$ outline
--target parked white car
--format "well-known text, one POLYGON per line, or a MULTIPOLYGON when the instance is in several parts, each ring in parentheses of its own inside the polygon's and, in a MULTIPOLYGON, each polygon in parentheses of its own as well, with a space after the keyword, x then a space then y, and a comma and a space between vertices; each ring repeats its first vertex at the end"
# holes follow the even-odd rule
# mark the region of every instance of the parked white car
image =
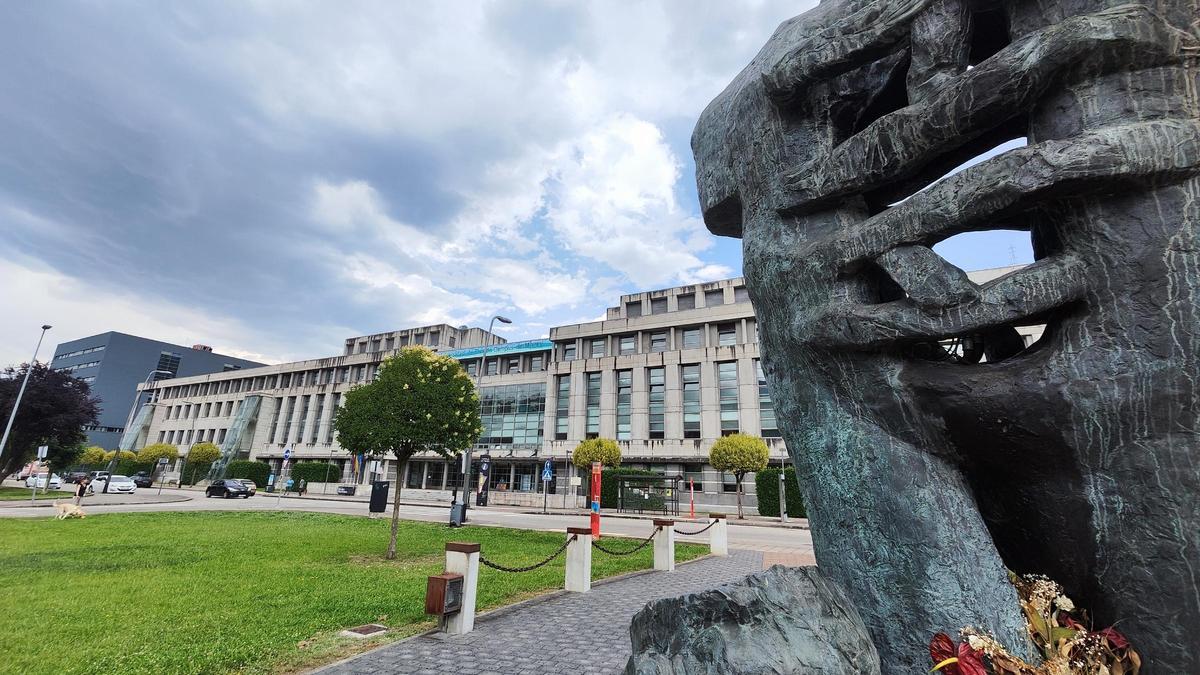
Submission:
POLYGON ((100 477, 93 480, 89 487, 89 493, 94 494, 102 494, 104 491, 104 485, 106 481, 111 481, 107 492, 110 494, 116 493, 131 494, 136 492, 137 486, 128 476, 120 475, 113 475, 110 477, 100 477))
MULTIPOLYGON (((44 489, 46 486, 46 474, 39 474, 41 475, 28 477, 25 482, 27 488, 33 488, 44 489)), ((61 489, 62 479, 56 474, 50 475, 50 489, 61 489)))

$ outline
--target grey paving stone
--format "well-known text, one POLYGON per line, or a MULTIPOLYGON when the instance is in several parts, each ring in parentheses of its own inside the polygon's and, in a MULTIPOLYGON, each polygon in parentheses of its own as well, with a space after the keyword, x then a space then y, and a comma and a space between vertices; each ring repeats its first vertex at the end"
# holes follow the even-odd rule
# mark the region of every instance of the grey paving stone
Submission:
POLYGON ((556 675, 566 672, 608 674, 620 672, 631 652, 628 629, 631 618, 648 601, 712 588, 762 570, 762 553, 735 550, 726 558, 710 558, 678 567, 674 573, 647 573, 596 586, 587 594, 564 594, 546 601, 534 603, 495 618, 477 621, 474 632, 464 636, 420 637, 373 650, 351 660, 317 671, 322 675, 361 675, 368 673, 399 675, 414 673, 501 675, 525 674, 556 675))

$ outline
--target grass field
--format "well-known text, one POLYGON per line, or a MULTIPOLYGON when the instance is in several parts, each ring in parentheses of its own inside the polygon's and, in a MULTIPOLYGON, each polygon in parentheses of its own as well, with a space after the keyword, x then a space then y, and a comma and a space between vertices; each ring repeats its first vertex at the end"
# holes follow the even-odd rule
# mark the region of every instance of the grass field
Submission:
MULTIPOLYGON (((422 612, 426 576, 442 572, 445 541, 476 541, 489 558, 509 566, 533 563, 555 551, 564 539, 561 534, 478 527, 451 529, 439 524, 401 522, 397 561, 383 560, 389 521, 311 513, 196 513, 103 514, 82 520, 0 519, 0 666, 0 671, 18 673, 146 673, 283 672, 334 659, 364 648, 363 643, 336 637, 337 630, 375 621, 396 629, 387 639, 413 634, 434 626, 422 612)), ((507 604, 563 585, 562 556, 550 565, 530 573, 510 574, 481 569, 479 610, 507 604)), ((651 546, 635 555, 617 558, 596 551, 593 557, 594 579, 651 567, 651 546)), ((677 559, 687 560, 705 553, 708 547, 677 545, 677 559)))
MULTIPOLYGON (((24 487, 8 486, 0 487, 0 501, 30 500, 32 489, 24 487)), ((48 493, 43 494, 43 490, 40 487, 37 494, 37 499, 70 499, 74 492, 50 489, 48 493)))

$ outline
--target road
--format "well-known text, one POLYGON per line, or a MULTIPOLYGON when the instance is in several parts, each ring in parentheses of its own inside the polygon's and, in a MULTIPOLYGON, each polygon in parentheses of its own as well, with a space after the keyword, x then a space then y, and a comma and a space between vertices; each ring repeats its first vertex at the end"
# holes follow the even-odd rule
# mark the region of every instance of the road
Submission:
MULTIPOLYGON (((176 500, 166 503, 138 503, 100 504, 87 497, 83 507, 90 515, 125 512, 228 510, 245 511, 305 511, 351 515, 367 515, 366 502, 313 498, 278 498, 274 495, 260 494, 248 499, 206 499, 202 493, 185 490, 164 489, 161 495, 176 500)), ((738 525, 731 521, 729 528, 729 544, 731 548, 760 551, 805 559, 812 556, 811 538, 807 529, 738 525)), ((587 515, 554 513, 546 514, 527 513, 513 507, 471 508, 469 512, 470 524, 532 530, 563 531, 569 526, 587 526, 587 515)), ((651 532, 651 521, 641 519, 602 517, 602 533, 642 538, 651 532)), ((429 506, 401 505, 400 516, 408 520, 435 522, 448 522, 448 506, 435 504, 429 506)), ((0 517, 47 517, 53 514, 52 508, 44 506, 36 507, 0 502, 0 517)), ((135 498, 151 500, 156 499, 157 488, 139 491, 135 498)), ((705 534, 694 538, 702 542, 707 542, 705 534)), ((681 536, 677 540, 685 543, 690 538, 681 536)))

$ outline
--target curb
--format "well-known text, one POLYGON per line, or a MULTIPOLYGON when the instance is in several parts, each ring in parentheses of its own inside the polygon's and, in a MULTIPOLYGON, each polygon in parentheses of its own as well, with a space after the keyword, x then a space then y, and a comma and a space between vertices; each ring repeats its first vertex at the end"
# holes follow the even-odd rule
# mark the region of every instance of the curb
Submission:
MULTIPOLYGON (((145 501, 123 501, 100 503, 93 502, 89 504, 85 502, 84 506, 93 507, 160 504, 173 503, 180 503, 193 500, 192 496, 164 495, 162 497, 145 501)), ((41 499, 32 504, 24 501, 18 503, 13 499, 13 503, 5 502, 0 502, 0 508, 49 508, 54 506, 54 502, 59 499, 41 499)), ((66 500, 73 499, 73 495, 60 498, 66 500)))

